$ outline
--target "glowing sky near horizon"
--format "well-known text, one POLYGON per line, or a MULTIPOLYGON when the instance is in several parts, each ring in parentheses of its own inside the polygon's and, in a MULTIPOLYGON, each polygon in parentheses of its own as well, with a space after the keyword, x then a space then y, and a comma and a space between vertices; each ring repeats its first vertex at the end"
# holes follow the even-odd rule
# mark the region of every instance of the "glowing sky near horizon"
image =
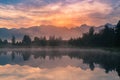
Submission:
POLYGON ((116 24, 120 18, 120 1, 118 0, 0 0, 0 27, 13 28, 27 27, 43 25, 51 25, 61 27, 69 27, 67 28, 83 25, 81 24, 85 24, 97 26, 102 25, 106 23, 109 23, 116 24))

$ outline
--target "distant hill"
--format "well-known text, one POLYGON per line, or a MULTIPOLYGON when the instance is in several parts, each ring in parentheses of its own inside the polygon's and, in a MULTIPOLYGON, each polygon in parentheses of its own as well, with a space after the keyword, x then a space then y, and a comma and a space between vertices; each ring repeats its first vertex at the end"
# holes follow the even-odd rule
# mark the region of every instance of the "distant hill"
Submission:
MULTIPOLYGON (((21 40, 25 34, 28 35, 32 38, 36 36, 38 37, 45 36, 48 38, 50 36, 62 37, 62 38, 66 40, 71 38, 72 36, 72 38, 81 37, 83 33, 84 33, 88 32, 90 27, 94 27, 95 31, 96 32, 97 32, 105 27, 103 26, 105 25, 97 27, 91 26, 89 26, 85 24, 83 25, 81 25, 81 26, 69 29, 64 27, 60 27, 50 26, 51 25, 47 26, 42 25, 40 26, 35 26, 28 28, 22 28, 18 29, 14 28, 10 29, 4 28, 0 28, 0 38, 4 39, 8 39, 10 40, 13 35, 18 39, 21 40)), ((107 23, 108 26, 112 28, 115 27, 114 25, 107 23)))

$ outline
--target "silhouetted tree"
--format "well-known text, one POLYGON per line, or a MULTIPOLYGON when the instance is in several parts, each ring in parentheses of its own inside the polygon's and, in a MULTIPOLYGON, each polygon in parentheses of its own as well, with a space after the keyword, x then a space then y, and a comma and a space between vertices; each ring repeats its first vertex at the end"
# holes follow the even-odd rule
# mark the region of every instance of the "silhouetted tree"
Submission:
POLYGON ((41 46, 46 46, 47 45, 47 41, 45 36, 40 38, 40 42, 41 46))
POLYGON ((42 38, 35 37, 33 42, 35 45, 42 46, 46 46, 47 44, 47 42, 46 37, 40 37, 42 38))
POLYGON ((52 46, 59 46, 62 40, 62 38, 61 37, 57 38, 54 37, 56 36, 50 36, 49 39, 49 45, 52 46))
POLYGON ((3 42, 2 43, 2 39, 0 39, 0 46, 2 46, 3 42))
POLYGON ((89 36, 93 36, 94 34, 94 28, 92 26, 89 30, 89 36))
POLYGON ((15 40, 15 36, 12 36, 12 45, 15 45, 16 41, 15 40))
POLYGON ((114 44, 113 45, 115 37, 113 36, 115 36, 114 31, 114 29, 108 27, 108 25, 105 25, 105 28, 99 33, 101 36, 100 35, 101 39, 101 44, 103 44, 103 46, 113 46, 114 44))
POLYGON ((82 38, 84 42, 84 45, 88 46, 92 46, 93 45, 94 33, 94 28, 92 27, 90 28, 88 33, 84 33, 82 38))
POLYGON ((22 46, 24 44, 20 41, 16 41, 15 45, 18 46, 22 46))
POLYGON ((40 45, 40 39, 38 37, 34 37, 34 39, 33 43, 36 45, 40 45))
POLYGON ((9 41, 5 40, 3 42, 4 45, 8 44, 8 42, 9 41))
POLYGON ((2 43, 2 39, 0 39, 0 43, 2 43))
POLYGON ((49 39, 49 45, 52 46, 56 46, 55 37, 56 36, 50 36, 49 39))
POLYGON ((23 45, 31 45, 31 39, 28 35, 24 35, 22 42, 23 45))
POLYGON ((78 38, 74 39, 71 38, 68 42, 70 45, 75 46, 89 46, 93 45, 94 33, 94 28, 92 27, 90 28, 88 33, 84 33, 82 38, 78 38))
POLYGON ((117 47, 119 46, 120 48, 120 21, 119 21, 115 29, 115 36, 116 34, 115 40, 116 38, 115 42, 117 47))

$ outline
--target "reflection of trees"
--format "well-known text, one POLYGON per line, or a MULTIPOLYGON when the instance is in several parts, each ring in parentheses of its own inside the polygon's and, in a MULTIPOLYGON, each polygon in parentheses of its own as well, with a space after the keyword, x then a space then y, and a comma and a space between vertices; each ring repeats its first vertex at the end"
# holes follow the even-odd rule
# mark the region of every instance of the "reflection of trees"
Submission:
POLYGON ((36 51, 35 53, 34 51, 32 55, 34 55, 34 58, 37 59, 37 58, 44 59, 46 58, 46 52, 44 51, 36 51))
MULTIPOLYGON (((76 52, 78 51, 68 52, 59 51, 55 50, 57 51, 33 51, 35 52, 31 51, 32 52, 28 51, 14 51, 11 53, 11 57, 12 61, 14 60, 16 56, 22 56, 24 61, 30 60, 29 59, 31 56, 32 54, 36 60, 38 58, 42 59, 46 59, 46 56, 48 56, 50 60, 55 60, 56 58, 60 58, 61 60, 62 56, 68 56, 72 59, 74 58, 78 59, 82 59, 84 64, 88 64, 90 69, 93 70, 94 70, 95 66, 95 64, 99 64, 101 68, 105 69, 106 74, 107 73, 113 70, 117 72, 120 77, 120 63, 119 59, 120 61, 120 56, 119 52, 115 54, 111 52, 108 53, 104 52, 96 52, 98 51, 94 52, 84 51, 80 51, 76 52)), ((0 55, 5 54, 3 55, 7 55, 7 53, 5 52, 0 52, 0 55)))
POLYGON ((12 62, 15 58, 15 52, 13 51, 11 55, 12 59, 12 62))
POLYGON ((50 54, 48 55, 50 60, 55 60, 55 58, 57 58, 61 59, 63 55, 66 55, 58 51, 52 51, 48 53, 50 54))
POLYGON ((2 51, 1 50, 0 55, 5 54, 3 55, 7 55, 7 52, 6 51, 2 51))
POLYGON ((89 64, 90 69, 93 70, 94 70, 94 66, 95 68, 94 64, 98 64, 102 67, 100 68, 104 68, 106 73, 108 73, 108 72, 113 70, 118 72, 119 77, 120 75, 120 60, 119 62, 120 58, 120 54, 115 54, 111 53, 107 54, 109 53, 94 53, 86 52, 88 53, 82 52, 84 53, 81 52, 80 54, 76 53, 71 53, 67 56, 71 56, 69 57, 74 58, 83 59, 83 61, 85 64, 89 64))
POLYGON ((29 60, 29 59, 31 55, 29 51, 24 51, 26 52, 22 52, 22 54, 24 61, 29 60))

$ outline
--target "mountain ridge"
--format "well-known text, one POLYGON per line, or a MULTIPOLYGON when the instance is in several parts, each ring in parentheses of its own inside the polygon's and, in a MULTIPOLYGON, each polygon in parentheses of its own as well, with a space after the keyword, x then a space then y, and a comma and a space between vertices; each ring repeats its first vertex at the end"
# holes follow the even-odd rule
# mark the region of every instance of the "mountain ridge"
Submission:
MULTIPOLYGON (((34 26, 27 28, 18 28, 20 29, 14 28, 9 29, 5 28, 0 28, 0 38, 4 39, 8 39, 10 40, 13 35, 18 39, 22 40, 20 39, 22 39, 24 35, 28 35, 33 39, 36 35, 37 37, 46 36, 48 38, 50 36, 62 37, 64 40, 69 40, 67 39, 81 37, 83 33, 84 33, 88 32, 90 27, 94 27, 95 31, 96 32, 97 32, 104 28, 104 25, 97 27, 93 26, 89 26, 85 24, 77 27, 76 27, 68 29, 69 28, 63 27, 57 27, 49 25, 49 26, 42 25, 40 26, 34 26)), ((105 24, 107 25, 111 28, 115 27, 116 26, 109 23, 105 24)))

